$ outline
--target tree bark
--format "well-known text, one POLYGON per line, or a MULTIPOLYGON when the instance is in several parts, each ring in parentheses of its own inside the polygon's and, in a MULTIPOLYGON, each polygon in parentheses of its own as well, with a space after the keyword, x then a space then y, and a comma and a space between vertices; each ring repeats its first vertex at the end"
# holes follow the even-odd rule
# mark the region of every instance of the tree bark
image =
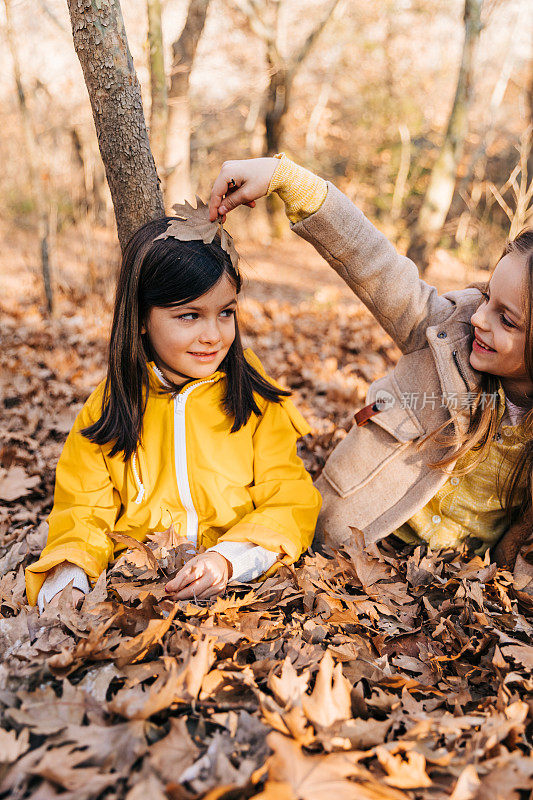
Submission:
POLYGON ((192 195, 190 177, 190 148, 191 116, 189 98, 189 81, 199 40, 204 27, 210 0, 191 0, 186 21, 180 37, 172 44, 173 58, 171 72, 170 88, 168 94, 168 114, 166 144, 165 194, 168 205, 190 199, 192 195))
POLYGON ((167 84, 165 71, 161 13, 161 0, 147 0, 148 26, 148 39, 150 70, 151 96, 150 131, 150 145, 160 177, 164 175, 167 123, 168 114, 167 97, 167 84))
POLYGON ((407 255, 414 260, 423 274, 426 270, 432 253, 447 216, 453 196, 458 167, 462 154, 468 127, 467 117, 472 93, 473 57, 481 29, 481 11, 484 0, 465 0, 464 13, 465 35, 461 62, 455 96, 443 144, 432 170, 427 190, 416 222, 407 255))
POLYGON ((152 153, 150 149, 143 110, 140 89, 127 41, 119 0, 68 0, 74 44, 83 72, 90 99, 100 150, 113 203, 119 241, 123 251, 132 234, 145 222, 164 215, 163 199, 152 153))

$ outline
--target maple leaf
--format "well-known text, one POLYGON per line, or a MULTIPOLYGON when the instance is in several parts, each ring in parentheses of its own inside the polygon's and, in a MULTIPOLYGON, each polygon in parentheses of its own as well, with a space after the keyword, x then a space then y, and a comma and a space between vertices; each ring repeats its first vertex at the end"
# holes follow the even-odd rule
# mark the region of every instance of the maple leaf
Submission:
POLYGON ((212 242, 218 232, 220 236, 220 247, 229 254, 233 266, 236 271, 239 257, 234 244, 233 239, 218 220, 210 221, 208 205, 203 202, 200 197, 196 196, 197 207, 195 208, 186 201, 182 204, 172 205, 178 219, 172 220, 164 233, 155 238, 154 241, 171 237, 184 241, 191 241, 200 240, 207 244, 212 242))

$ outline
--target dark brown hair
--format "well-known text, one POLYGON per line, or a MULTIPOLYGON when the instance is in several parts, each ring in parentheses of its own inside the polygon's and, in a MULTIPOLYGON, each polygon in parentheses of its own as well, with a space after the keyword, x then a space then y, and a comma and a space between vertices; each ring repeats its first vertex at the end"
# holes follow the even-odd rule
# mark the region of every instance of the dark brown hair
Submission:
MULTIPOLYGON (((232 281, 238 294, 241 288, 241 275, 233 266, 229 255, 221 248, 218 234, 210 245, 200 241, 181 241, 173 237, 155 240, 175 217, 165 217, 144 224, 132 237, 126 247, 117 284, 114 313, 110 339, 107 375, 104 388, 100 418, 81 432, 92 442, 101 445, 113 442, 110 457, 122 451, 125 462, 134 453, 142 436, 142 422, 149 391, 149 376, 147 362, 154 358, 147 334, 140 334, 151 307, 167 307, 186 304, 208 292, 225 275, 232 281)), ((239 430, 248 420, 252 413, 261 414, 254 393, 271 402, 279 402, 291 393, 275 386, 262 376, 245 358, 236 317, 235 324, 235 339, 219 368, 227 375, 223 409, 233 420, 231 432, 239 430)), ((177 393, 181 387, 170 383, 162 392, 177 393)))
MULTIPOLYGON (((499 377, 488 373, 482 373, 477 395, 472 406, 469 427, 461 438, 455 431, 450 435, 447 431, 457 415, 420 440, 419 448, 429 440, 441 445, 452 446, 452 452, 430 465, 435 468, 444 468, 470 451, 475 454, 468 466, 456 472, 463 474, 471 471, 486 457, 498 425, 499 403, 488 404, 483 400, 489 396, 497 395, 499 384, 499 377)), ((510 519, 523 516, 531 510, 533 471, 533 435, 524 444, 516 463, 509 474, 504 486, 498 487, 502 507, 506 509, 510 519), (528 485, 523 500, 519 499, 524 483, 528 485)), ((526 229, 506 245, 501 257, 513 253, 524 256, 526 264, 525 293, 522 299, 525 329, 524 363, 531 383, 533 383, 533 229, 526 229)), ((533 432, 533 399, 524 397, 526 411, 524 421, 526 430, 533 432)), ((470 286, 485 292, 488 281, 470 286)))

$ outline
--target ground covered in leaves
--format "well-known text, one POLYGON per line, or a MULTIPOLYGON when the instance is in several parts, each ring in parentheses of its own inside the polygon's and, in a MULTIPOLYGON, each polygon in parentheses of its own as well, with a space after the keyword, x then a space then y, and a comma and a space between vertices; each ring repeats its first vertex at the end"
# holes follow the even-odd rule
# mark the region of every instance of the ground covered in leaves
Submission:
MULTIPOLYGON (((241 800, 320 800, 332 794, 339 800, 527 800, 533 787, 533 605, 529 586, 469 552, 396 550, 386 543, 367 553, 355 528, 352 546, 339 553, 310 554, 263 583, 235 587, 227 597, 204 603, 171 602, 164 594, 165 575, 173 573, 185 557, 170 528, 117 558, 76 611, 66 603, 41 615, 25 601, 23 568, 38 556, 46 540, 46 517, 51 507, 55 463, 75 415, 104 372, 106 335, 109 322, 109 290, 89 293, 82 280, 65 274, 59 287, 57 319, 46 320, 38 306, 38 275, 26 274, 24 296, 12 293, 7 279, 0 298, 2 320, 0 403, 0 797, 78 800, 102 798, 136 800, 241 800)), ((301 447, 307 466, 316 475, 330 449, 345 434, 370 382, 393 366, 399 352, 362 307, 310 252, 290 245, 276 252, 247 251, 248 260, 262 270, 254 275, 241 310, 245 335, 272 375, 290 386, 314 430, 301 447), (301 279, 300 259, 308 259, 305 281, 301 279)))

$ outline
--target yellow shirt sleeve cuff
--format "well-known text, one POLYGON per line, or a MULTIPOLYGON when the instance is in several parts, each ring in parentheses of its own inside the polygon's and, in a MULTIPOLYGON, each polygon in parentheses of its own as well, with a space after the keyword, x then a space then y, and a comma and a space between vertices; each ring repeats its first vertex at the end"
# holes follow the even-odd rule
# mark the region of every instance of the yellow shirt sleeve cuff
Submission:
POLYGON ((273 156, 281 160, 272 177, 266 194, 276 191, 285 204, 286 215, 293 224, 300 221, 314 213, 322 206, 327 194, 327 184, 325 180, 290 160, 284 152, 273 156))

